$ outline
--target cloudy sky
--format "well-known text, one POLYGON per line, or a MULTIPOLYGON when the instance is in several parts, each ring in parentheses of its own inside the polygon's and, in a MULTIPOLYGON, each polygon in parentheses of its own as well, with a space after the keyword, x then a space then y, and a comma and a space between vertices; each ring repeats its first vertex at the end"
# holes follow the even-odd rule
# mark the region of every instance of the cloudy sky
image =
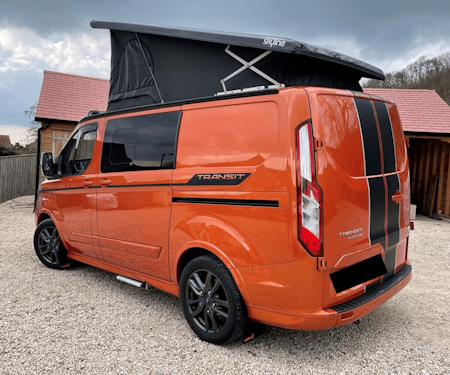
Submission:
POLYGON ((421 56, 433 57, 441 53, 450 51, 450 0, 379 0, 375 1, 347 0, 208 0, 129 0, 125 1, 109 0, 0 0, 0 134, 10 134, 13 142, 21 141, 29 121, 22 112, 38 101, 44 70, 49 70, 109 79, 109 60, 110 48, 108 31, 91 29, 89 24, 92 19, 99 20, 160 25, 286 37, 328 48, 360 59, 376 66, 387 72, 401 69, 421 56))

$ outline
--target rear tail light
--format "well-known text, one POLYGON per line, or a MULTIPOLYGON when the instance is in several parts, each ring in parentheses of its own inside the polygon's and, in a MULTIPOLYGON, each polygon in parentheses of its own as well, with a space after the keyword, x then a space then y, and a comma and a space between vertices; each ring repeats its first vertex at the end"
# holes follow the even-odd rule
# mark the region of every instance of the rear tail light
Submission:
POLYGON ((322 236, 322 217, 321 213, 322 207, 322 192, 315 180, 314 153, 312 138, 311 124, 305 124, 298 129, 297 136, 298 180, 297 184, 298 198, 298 219, 299 229, 298 227, 299 239, 312 256, 319 257, 323 255, 322 236))

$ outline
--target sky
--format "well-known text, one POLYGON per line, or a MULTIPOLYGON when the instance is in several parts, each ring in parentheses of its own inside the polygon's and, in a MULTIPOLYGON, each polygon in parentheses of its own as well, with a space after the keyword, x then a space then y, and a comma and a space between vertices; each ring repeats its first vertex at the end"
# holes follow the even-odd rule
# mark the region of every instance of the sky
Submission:
POLYGON ((13 143, 25 140, 24 134, 30 121, 23 112, 38 102, 44 70, 48 70, 109 79, 110 69, 110 43, 108 30, 91 29, 90 21, 95 20, 136 23, 285 37, 331 49, 362 60, 378 67, 386 73, 402 69, 423 55, 430 58, 450 50, 450 0, 379 0, 375 1, 347 0, 228 0, 224 1, 180 0, 129 0, 125 1, 109 0, 0 0, 0 134, 9 134, 13 143))

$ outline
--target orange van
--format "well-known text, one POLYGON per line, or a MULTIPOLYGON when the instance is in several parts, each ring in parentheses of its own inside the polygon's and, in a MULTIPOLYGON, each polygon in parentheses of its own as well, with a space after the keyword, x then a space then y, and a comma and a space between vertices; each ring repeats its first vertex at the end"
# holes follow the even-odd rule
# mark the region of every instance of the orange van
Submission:
POLYGON ((219 344, 239 338, 246 340, 254 336, 256 327, 253 322, 300 330, 322 330, 354 322, 383 304, 403 288, 411 278, 411 266, 407 259, 409 222, 409 178, 406 148, 398 112, 394 103, 386 99, 344 89, 304 86, 249 91, 182 102, 153 104, 132 109, 121 109, 90 113, 80 122, 54 163, 51 154, 42 154, 43 171, 49 178, 40 185, 36 211, 35 249, 38 257, 48 267, 59 269, 67 267, 72 259, 118 274, 118 279, 140 287, 150 285, 180 297, 187 322, 201 339, 219 344))

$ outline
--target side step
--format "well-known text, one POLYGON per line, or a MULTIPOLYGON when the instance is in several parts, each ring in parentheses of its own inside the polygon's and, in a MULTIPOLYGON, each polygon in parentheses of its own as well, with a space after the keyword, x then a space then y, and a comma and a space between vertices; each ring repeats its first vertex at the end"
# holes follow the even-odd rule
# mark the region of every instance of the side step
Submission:
POLYGON ((136 280, 125 277, 126 276, 117 275, 116 278, 118 280, 129 284, 133 286, 141 288, 142 287, 146 287, 147 289, 147 284, 136 280))

